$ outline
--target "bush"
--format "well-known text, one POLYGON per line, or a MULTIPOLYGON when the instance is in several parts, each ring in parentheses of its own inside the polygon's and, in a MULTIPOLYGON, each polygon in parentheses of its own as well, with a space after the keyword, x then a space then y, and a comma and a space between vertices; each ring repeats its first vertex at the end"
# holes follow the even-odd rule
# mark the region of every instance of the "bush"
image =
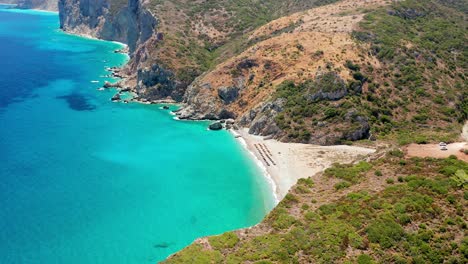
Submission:
POLYGON ((239 242, 239 239, 237 235, 233 232, 229 232, 222 234, 223 235, 209 237, 208 241, 209 239, 210 244, 214 249, 218 250, 235 247, 234 246, 239 242))
POLYGON ((394 220, 386 218, 387 219, 382 219, 376 220, 371 223, 366 230, 370 242, 377 243, 384 249, 392 247, 396 245, 398 241, 400 241, 404 236, 404 231, 402 227, 397 223, 394 220))
POLYGON ((351 70, 354 71, 359 71, 360 69, 359 65, 354 64, 352 61, 348 60, 347 60, 345 64, 345 68, 346 67, 351 70))
POLYGON ((351 185, 350 183, 346 181, 341 181, 343 182, 340 182, 334 185, 334 187, 337 191, 338 190, 350 187, 351 185))
POLYGON ((339 164, 334 164, 332 167, 325 170, 325 175, 332 177, 334 177, 348 181, 351 183, 356 183, 361 179, 359 179, 362 174, 368 171, 372 168, 372 165, 367 162, 363 161, 362 161, 357 164, 353 165, 339 164))
POLYGON ((357 263, 360 264, 370 264, 375 263, 372 258, 368 255, 364 254, 360 255, 359 255, 357 259, 357 263))

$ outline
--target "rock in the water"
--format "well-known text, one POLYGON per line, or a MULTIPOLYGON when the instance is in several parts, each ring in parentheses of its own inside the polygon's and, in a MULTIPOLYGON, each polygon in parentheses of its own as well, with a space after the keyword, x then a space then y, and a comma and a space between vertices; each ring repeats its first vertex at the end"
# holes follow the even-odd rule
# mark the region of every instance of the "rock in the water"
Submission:
POLYGON ((114 95, 111 99, 111 101, 120 101, 121 99, 120 94, 118 93, 114 95))
POLYGON ((168 110, 169 108, 169 106, 166 106, 166 105, 162 107, 164 110, 168 110))
POLYGON ((210 130, 221 130, 223 127, 221 123, 220 122, 217 122, 210 124, 209 127, 210 130))
POLYGON ((123 88, 119 91, 122 92, 127 92, 131 91, 131 88, 130 87, 127 87, 123 88))
POLYGON ((121 86, 120 82, 112 83, 111 83, 107 81, 106 80, 103 86, 105 88, 120 88, 121 86))

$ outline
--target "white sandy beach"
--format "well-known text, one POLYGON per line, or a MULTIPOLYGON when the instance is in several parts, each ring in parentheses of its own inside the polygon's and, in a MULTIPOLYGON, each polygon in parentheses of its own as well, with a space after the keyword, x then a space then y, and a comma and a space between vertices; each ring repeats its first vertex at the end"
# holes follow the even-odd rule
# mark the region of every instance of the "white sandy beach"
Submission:
POLYGON ((282 200, 292 186, 301 178, 311 177, 317 173, 322 171, 329 167, 334 163, 351 163, 363 158, 368 155, 375 152, 374 149, 352 146, 341 145, 333 146, 323 146, 295 143, 283 143, 272 139, 264 140, 263 137, 249 134, 246 129, 233 131, 233 134, 237 136, 238 140, 245 141, 245 146, 261 163, 272 180, 275 186, 272 188, 276 193, 277 200, 282 200))

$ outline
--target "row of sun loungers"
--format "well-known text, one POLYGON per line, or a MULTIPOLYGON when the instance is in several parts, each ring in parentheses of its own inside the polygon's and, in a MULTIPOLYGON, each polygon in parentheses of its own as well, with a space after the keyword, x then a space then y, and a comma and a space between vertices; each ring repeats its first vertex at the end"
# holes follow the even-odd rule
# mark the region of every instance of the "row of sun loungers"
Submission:
POLYGON ((270 151, 264 144, 254 144, 255 147, 266 164, 268 166, 270 166, 270 162, 272 165, 276 165, 277 164, 273 161, 271 152, 270 151))

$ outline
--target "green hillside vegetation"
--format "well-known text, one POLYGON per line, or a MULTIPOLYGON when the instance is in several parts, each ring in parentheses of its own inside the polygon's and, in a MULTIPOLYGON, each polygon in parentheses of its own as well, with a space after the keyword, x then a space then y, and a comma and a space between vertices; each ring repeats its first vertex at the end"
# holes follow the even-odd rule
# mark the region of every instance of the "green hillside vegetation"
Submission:
POLYGON ((345 67, 352 71, 353 79, 347 81, 348 93, 344 98, 337 100, 320 100, 312 103, 305 98, 310 91, 307 82, 300 84, 285 82, 278 87, 275 98, 281 97, 287 99, 285 111, 275 119, 279 126, 292 141, 307 142, 319 122, 326 121, 329 127, 347 124, 342 130, 351 129, 356 125, 345 115, 350 111, 367 118, 371 126, 372 135, 382 138, 397 139, 402 145, 413 142, 424 143, 429 141, 450 140, 457 137, 462 123, 468 118, 468 89, 466 85, 467 54, 466 13, 459 9, 463 1, 435 1, 408 0, 394 3, 389 7, 384 7, 368 13, 360 24, 360 29, 352 33, 357 43, 362 43, 363 54, 370 54, 377 57, 383 67, 375 70, 370 64, 359 61, 349 61, 342 65, 328 65, 328 71, 339 71, 345 67))
POLYGON ((402 159, 399 151, 392 151, 383 158, 369 162, 362 162, 355 165, 337 165, 326 171, 321 177, 338 177, 352 186, 375 177, 382 180, 383 190, 377 192, 365 189, 346 193, 337 189, 336 194, 342 197, 335 202, 321 205, 316 209, 314 195, 310 192, 315 188, 311 179, 302 179, 278 206, 268 215, 259 228, 264 233, 242 235, 232 232, 209 238, 211 250, 199 244, 193 244, 170 258, 166 263, 466 263, 468 259, 468 243, 466 213, 468 198, 468 182, 466 178, 468 164, 455 158, 439 159, 402 159))

